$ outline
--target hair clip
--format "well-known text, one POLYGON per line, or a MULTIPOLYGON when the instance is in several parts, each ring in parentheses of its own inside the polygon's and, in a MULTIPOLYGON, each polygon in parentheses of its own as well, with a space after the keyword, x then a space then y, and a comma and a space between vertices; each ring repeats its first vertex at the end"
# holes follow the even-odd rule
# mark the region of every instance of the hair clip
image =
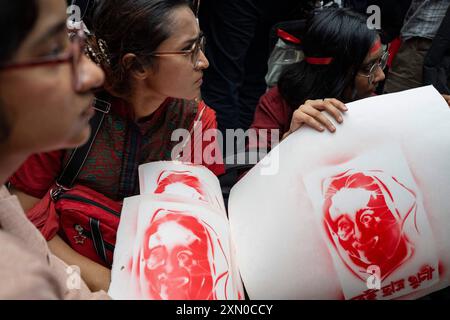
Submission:
POLYGON ((98 39, 98 41, 97 42, 102 55, 102 58, 106 61, 109 66, 110 64, 110 59, 108 57, 108 47, 106 43, 103 39, 98 39))

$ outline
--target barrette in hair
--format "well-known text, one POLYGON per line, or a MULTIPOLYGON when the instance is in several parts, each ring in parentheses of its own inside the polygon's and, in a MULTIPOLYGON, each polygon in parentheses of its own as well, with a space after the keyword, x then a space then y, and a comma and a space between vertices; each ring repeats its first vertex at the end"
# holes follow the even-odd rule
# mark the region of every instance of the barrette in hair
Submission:
POLYGON ((106 61, 109 66, 110 64, 110 59, 108 57, 108 47, 106 43, 103 39, 98 39, 98 41, 97 42, 102 55, 102 58, 106 61))

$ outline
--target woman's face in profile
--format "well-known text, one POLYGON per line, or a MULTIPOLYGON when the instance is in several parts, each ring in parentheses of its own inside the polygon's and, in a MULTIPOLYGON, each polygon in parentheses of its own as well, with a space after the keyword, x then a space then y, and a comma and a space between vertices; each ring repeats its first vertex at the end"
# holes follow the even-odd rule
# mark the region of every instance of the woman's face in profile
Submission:
POLYGON ((90 134, 89 120, 93 114, 92 103, 94 97, 90 90, 103 84, 104 77, 103 72, 85 57, 81 56, 75 66, 74 60, 61 58, 74 54, 74 44, 70 43, 66 23, 66 2, 62 0, 36 0, 38 14, 34 25, 20 45, 9 63, 0 72, 1 118, 6 123, 1 124, 4 133, 17 150, 24 152, 44 152, 49 150, 75 147, 85 142, 90 134), (36 61, 58 61, 59 58, 62 62, 37 64, 36 61), (75 78, 80 79, 79 83, 74 83, 75 78), (77 68, 77 76, 73 75, 77 68))
POLYGON ((167 97, 171 97, 192 100, 200 96, 200 88, 202 83, 203 71, 210 65, 202 50, 194 50, 201 47, 201 33, 196 19, 192 11, 189 7, 184 6, 174 9, 170 16, 171 22, 167 22, 171 27, 169 38, 161 43, 155 52, 169 52, 192 51, 191 53, 176 55, 164 55, 155 57, 157 66, 152 71, 147 83, 150 89, 160 95, 167 97))
MULTIPOLYGON (((354 79, 354 88, 347 88, 344 93, 345 101, 352 101, 361 99, 376 95, 375 91, 379 83, 385 79, 385 75, 383 71, 380 66, 377 66, 381 61, 384 52, 382 46, 380 45, 377 50, 370 49, 366 56, 362 65, 358 71, 354 79)), ((380 43, 378 38, 375 44, 380 43)))

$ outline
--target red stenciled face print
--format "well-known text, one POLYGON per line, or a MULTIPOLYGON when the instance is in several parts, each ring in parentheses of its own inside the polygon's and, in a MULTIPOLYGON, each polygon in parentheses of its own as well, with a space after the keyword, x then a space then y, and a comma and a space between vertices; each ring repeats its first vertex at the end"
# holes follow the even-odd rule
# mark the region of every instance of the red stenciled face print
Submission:
POLYGON ((129 269, 131 273, 131 277, 136 289, 136 293, 139 298, 159 300, 208 300, 227 299, 233 297, 233 282, 230 275, 230 265, 222 243, 216 231, 206 222, 191 215, 187 212, 158 209, 153 214, 146 229, 136 244, 134 254, 130 261, 129 269))
POLYGON ((156 190, 155 189, 154 193, 159 194, 167 193, 172 194, 181 194, 185 196, 193 199, 206 201, 205 193, 198 178, 194 176, 191 172, 187 171, 163 171, 158 178, 156 190))
MULTIPOLYGON (((326 187, 324 207, 325 222, 330 239, 334 244, 339 254, 347 265, 357 276, 361 276, 361 269, 365 270, 372 265, 380 267, 382 280, 388 276, 411 256, 413 249, 402 229, 403 221, 414 209, 415 205, 406 213, 399 212, 396 208, 394 198, 382 180, 380 171, 370 171, 362 172, 348 171, 330 179, 326 187)), ((405 193, 411 194, 410 190, 391 177, 391 182, 397 183, 396 188, 401 187, 405 193)))
POLYGON ((181 214, 170 213, 152 223, 145 233, 142 246, 140 252, 141 276, 144 277, 147 288, 141 288, 141 290, 149 290, 148 295, 154 299, 173 300, 190 300, 194 299, 205 300, 213 298, 213 279, 209 256, 209 239, 208 232, 202 224, 194 217, 181 214))

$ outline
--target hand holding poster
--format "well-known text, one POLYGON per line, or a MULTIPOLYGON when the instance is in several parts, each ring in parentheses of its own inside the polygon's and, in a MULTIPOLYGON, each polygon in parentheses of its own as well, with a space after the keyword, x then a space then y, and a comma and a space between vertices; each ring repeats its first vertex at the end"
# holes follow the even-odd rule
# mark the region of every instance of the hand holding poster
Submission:
POLYGON ((447 198, 450 191, 450 111, 446 103, 433 87, 425 87, 414 90, 365 99, 349 104, 344 124, 337 125, 337 133, 318 133, 305 127, 284 141, 233 188, 230 199, 229 215, 233 239, 236 244, 236 257, 244 284, 251 299, 373 299, 416 298, 450 285, 450 203, 447 198), (267 163, 278 169, 275 174, 265 174, 267 163))
POLYGON ((450 285, 450 203, 448 199, 450 187, 450 110, 440 95, 431 86, 419 89, 357 101, 348 105, 347 119, 335 134, 319 133, 306 128, 292 135, 277 147, 232 189, 229 206, 230 226, 227 219, 218 181, 212 173, 202 167, 170 162, 162 162, 143 165, 140 169, 141 196, 125 199, 119 230, 112 274, 111 296, 120 299, 243 299, 238 267, 250 299, 374 299, 417 298, 450 285))

